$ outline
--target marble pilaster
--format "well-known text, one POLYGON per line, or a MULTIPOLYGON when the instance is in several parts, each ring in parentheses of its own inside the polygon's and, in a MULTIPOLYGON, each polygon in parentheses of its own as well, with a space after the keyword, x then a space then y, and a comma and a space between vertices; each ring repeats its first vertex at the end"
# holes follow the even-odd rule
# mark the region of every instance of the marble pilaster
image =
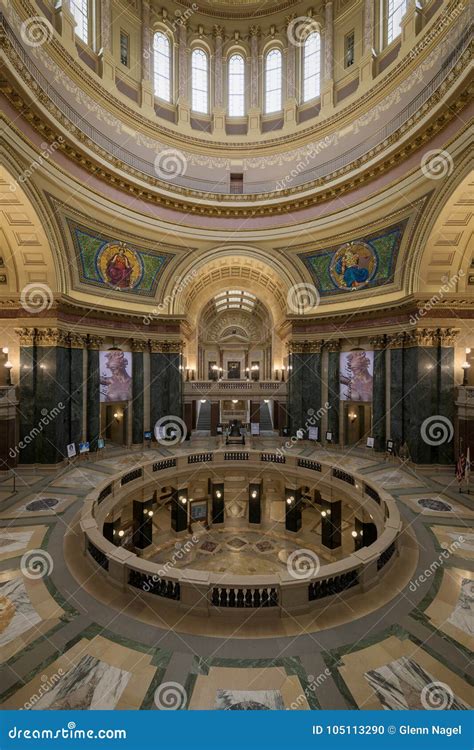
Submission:
POLYGON ((339 365, 340 357, 340 342, 338 341, 332 341, 327 345, 328 353, 328 401, 329 405, 327 425, 328 431, 332 432, 332 442, 337 444, 339 441, 340 383, 340 369, 339 365))
POLYGON ((386 443, 386 337, 383 335, 370 339, 370 344, 374 349, 374 369, 372 417, 372 435, 374 438, 374 447, 376 451, 384 451, 386 443))
POLYGON ((98 337, 89 335, 87 339, 87 439, 90 444, 90 451, 97 450, 97 441, 100 435, 100 384, 99 351, 104 339, 98 337))

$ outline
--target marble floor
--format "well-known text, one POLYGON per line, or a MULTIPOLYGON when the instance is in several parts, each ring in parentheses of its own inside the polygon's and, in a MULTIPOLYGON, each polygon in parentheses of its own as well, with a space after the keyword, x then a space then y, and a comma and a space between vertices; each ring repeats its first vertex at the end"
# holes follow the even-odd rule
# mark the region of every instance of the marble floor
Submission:
MULTIPOLYGON (((322 451, 307 443, 295 447, 295 455, 329 459, 346 470, 359 471, 394 494, 403 518, 403 555, 375 589, 348 598, 332 597, 312 613, 297 618, 272 616, 264 621, 251 616, 239 626, 224 616, 217 625, 176 609, 172 603, 107 586, 99 570, 85 557, 77 554, 78 516, 83 499, 91 487, 118 469, 134 465, 143 455, 114 449, 89 462, 55 471, 18 470, 15 494, 11 481, 0 484, 0 651, 4 666, 0 692, 0 707, 33 710, 48 708, 170 710, 275 710, 362 709, 397 710, 406 708, 464 710, 472 704, 472 666, 474 591, 474 509, 472 497, 460 493, 451 472, 411 469, 362 449, 322 451), (42 575, 30 561, 40 559, 42 575)), ((238 529, 205 535, 195 555, 201 569, 272 572, 283 564, 279 552, 292 550, 301 541, 282 538, 274 532, 260 534, 238 529)), ((254 447, 278 447, 278 438, 259 438, 254 447)), ((185 450, 205 449, 211 441, 200 437, 185 450)), ((156 559, 166 552, 158 540, 149 553, 156 559)))

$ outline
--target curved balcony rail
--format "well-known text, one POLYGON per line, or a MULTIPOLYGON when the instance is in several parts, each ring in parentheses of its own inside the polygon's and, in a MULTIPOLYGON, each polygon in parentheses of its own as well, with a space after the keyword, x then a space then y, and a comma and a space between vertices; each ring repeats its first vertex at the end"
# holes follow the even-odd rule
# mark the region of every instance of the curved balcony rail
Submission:
MULTIPOLYGON (((140 590, 143 595, 158 596, 179 607, 190 608, 201 614, 218 614, 220 610, 241 612, 249 608, 260 611, 279 610, 280 614, 307 612, 319 599, 368 589, 380 580, 380 573, 395 556, 401 527, 401 518, 394 498, 382 488, 365 482, 366 478, 340 471, 339 467, 327 461, 313 462, 318 467, 318 486, 328 499, 343 499, 358 503, 371 515, 378 531, 378 538, 373 544, 356 551, 344 558, 321 566, 317 573, 305 579, 295 578, 288 569, 273 575, 247 576, 215 573, 190 568, 175 568, 141 558, 133 552, 108 542, 102 534, 102 526, 109 513, 139 496, 144 496, 156 486, 155 468, 159 462, 151 458, 143 462, 132 471, 122 472, 104 481, 86 497, 81 516, 81 528, 84 540, 84 551, 99 567, 112 583, 126 589, 140 590), (130 478, 124 486, 123 477, 130 478)), ((241 453, 218 450, 207 454, 179 452, 168 462, 175 464, 161 469, 160 480, 175 486, 189 477, 189 464, 202 463, 202 456, 212 456, 213 473, 228 467, 230 462, 245 460, 245 470, 262 471, 262 461, 271 465, 281 454, 249 450, 241 453)), ((287 455, 285 463, 285 477, 302 485, 314 482, 314 466, 304 466, 297 456, 287 455)))

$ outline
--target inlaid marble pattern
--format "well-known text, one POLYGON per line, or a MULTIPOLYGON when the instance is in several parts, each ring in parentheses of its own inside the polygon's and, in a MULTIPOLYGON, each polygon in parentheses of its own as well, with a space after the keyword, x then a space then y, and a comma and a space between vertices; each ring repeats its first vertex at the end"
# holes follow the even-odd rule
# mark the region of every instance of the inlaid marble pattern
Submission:
POLYGON ((280 692, 276 690, 258 690, 254 691, 236 690, 225 690, 219 689, 216 695, 215 710, 284 710, 284 705, 283 700, 280 692))
POLYGON ((456 606, 447 621, 470 636, 474 635, 474 578, 463 578, 461 584, 461 589, 456 606))
POLYGON ((466 559, 474 559, 474 533, 469 526, 447 526, 438 525, 430 527, 437 538, 440 545, 443 549, 454 550, 454 554, 466 559))
POLYGON ((42 619, 33 606, 27 593, 23 579, 20 576, 12 579, 0 586, 0 646, 4 646, 20 636, 24 633, 40 623, 42 619))
POLYGON ((71 504, 78 498, 72 494, 62 495, 45 492, 29 495, 27 499, 23 500, 0 514, 0 519, 8 519, 20 517, 31 518, 39 518, 47 516, 52 516, 64 513, 71 504))
MULTIPOLYGON (((364 676, 378 697, 383 707, 389 710, 419 710, 426 709, 426 705, 422 699, 425 694, 427 687, 437 682, 436 678, 425 670, 413 659, 402 657, 376 669, 366 672, 364 676)), ((447 695, 446 709, 455 710, 467 710, 469 706, 454 695, 447 695)))
POLYGON ((108 477, 109 474, 93 470, 89 470, 81 468, 77 468, 64 474, 50 484, 51 487, 77 488, 89 490, 96 487, 101 482, 108 477))
POLYGON ((474 518, 474 513, 466 507, 452 500, 448 497, 440 493, 427 492, 423 494, 419 493, 415 494, 400 495, 400 499, 412 509, 416 513, 439 518, 443 517, 474 518))
POLYGON ((370 474, 370 478, 375 482, 379 483, 382 487, 392 489, 396 488, 415 487, 419 487, 424 485, 424 481, 420 478, 412 476, 398 469, 388 468, 370 474))
POLYGON ((2 555, 15 553, 25 549, 32 537, 34 532, 33 530, 25 531, 18 531, 14 530, 0 529, 0 555, 2 555))
POLYGON ((474 582, 472 572, 454 567, 446 567, 443 571, 441 583, 432 601, 423 614, 436 629, 441 631, 471 651, 472 647, 474 631, 474 582))
MULTIPOLYGON (((338 657, 338 672, 358 708, 367 710, 380 709, 390 710, 409 709, 422 709, 422 690, 431 683, 442 683, 448 687, 448 698, 452 710, 464 710, 470 706, 472 690, 467 682, 442 662, 440 657, 436 658, 421 646, 405 636, 391 635, 382 640, 357 650, 348 646, 348 652, 338 657)), ((428 700, 428 688, 424 695, 424 700, 428 700)))
POLYGON ((110 665, 90 655, 84 655, 75 666, 64 675, 58 684, 38 701, 34 706, 35 710, 47 709, 56 710, 60 709, 71 710, 109 710, 114 709, 131 677, 130 673, 110 665))

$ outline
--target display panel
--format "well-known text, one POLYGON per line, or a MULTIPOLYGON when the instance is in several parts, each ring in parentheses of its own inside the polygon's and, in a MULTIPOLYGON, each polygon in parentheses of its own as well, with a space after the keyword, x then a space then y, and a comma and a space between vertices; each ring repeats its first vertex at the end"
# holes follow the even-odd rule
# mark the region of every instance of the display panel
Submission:
POLYGON ((109 403, 114 402, 128 401, 132 399, 132 354, 118 349, 111 349, 104 351, 100 351, 99 363, 100 371, 100 401, 109 403))
POLYGON ((373 375, 374 351, 356 350, 355 351, 341 352, 340 357, 340 400, 354 401, 371 402, 373 395, 373 375))

